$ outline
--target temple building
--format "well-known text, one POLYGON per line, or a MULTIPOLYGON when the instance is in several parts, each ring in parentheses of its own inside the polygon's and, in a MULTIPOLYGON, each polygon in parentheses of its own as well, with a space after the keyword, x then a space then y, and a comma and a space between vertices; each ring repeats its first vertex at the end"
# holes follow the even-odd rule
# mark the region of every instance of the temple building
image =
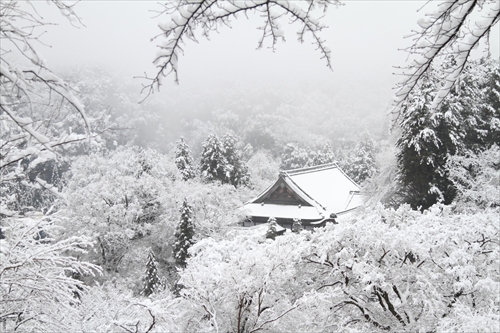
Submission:
POLYGON ((300 219, 305 230, 323 226, 328 222, 334 222, 337 217, 351 212, 362 204, 362 199, 359 186, 351 179, 334 163, 317 166, 290 170, 280 172, 277 181, 256 197, 244 204, 244 210, 247 217, 243 226, 253 226, 266 223, 270 217, 276 218, 278 224, 284 228, 291 229, 294 219, 300 219))

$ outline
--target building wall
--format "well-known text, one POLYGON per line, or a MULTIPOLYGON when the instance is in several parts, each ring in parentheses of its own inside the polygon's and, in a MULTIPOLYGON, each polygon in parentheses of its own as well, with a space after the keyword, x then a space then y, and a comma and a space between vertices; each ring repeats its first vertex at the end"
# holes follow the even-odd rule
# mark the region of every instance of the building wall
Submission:
MULTIPOLYGON (((258 217, 254 216, 249 218, 244 221, 243 225, 246 227, 254 226, 258 225, 267 224, 269 219, 269 217, 258 217)), ((293 221, 293 219, 276 218, 276 220, 277 224, 286 229, 292 229, 293 221)), ((303 228, 307 230, 311 230, 315 228, 316 227, 320 227, 324 226, 324 224, 312 226, 310 223, 312 222, 316 222, 319 220, 301 220, 303 228)))

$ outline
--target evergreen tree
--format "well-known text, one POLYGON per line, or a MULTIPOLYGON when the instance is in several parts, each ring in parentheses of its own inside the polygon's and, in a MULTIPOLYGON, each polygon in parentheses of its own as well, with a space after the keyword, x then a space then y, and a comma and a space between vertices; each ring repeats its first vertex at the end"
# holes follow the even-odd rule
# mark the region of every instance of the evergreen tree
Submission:
POLYGON ((439 78, 453 66, 454 59, 450 58, 423 79, 418 89, 414 91, 402 108, 401 136, 397 143, 398 150, 399 180, 402 186, 402 194, 413 209, 425 209, 438 202, 450 204, 456 195, 456 190, 449 177, 449 171, 446 165, 450 156, 466 154, 470 151, 482 151, 494 144, 494 132, 500 123, 498 113, 493 107, 499 86, 495 76, 498 71, 498 62, 484 60, 472 62, 466 68, 438 108, 432 109, 432 102, 441 84, 439 78))
POLYGON ((182 136, 178 142, 177 140, 177 145, 175 153, 175 163, 182 176, 182 180, 186 181, 195 177, 196 173, 193 164, 193 159, 191 155, 191 152, 188 145, 182 136))
POLYGON ((375 143, 368 132, 363 133, 361 142, 357 144, 352 154, 347 159, 346 163, 343 163, 343 169, 353 180, 359 184, 362 184, 366 180, 372 177, 377 170, 377 167, 375 159, 376 152, 375 143))
POLYGON ((213 181, 218 180, 224 183, 229 183, 231 175, 232 169, 225 156, 226 153, 223 142, 214 134, 209 136, 203 144, 203 151, 201 156, 200 165, 201 173, 204 179, 208 181, 213 181))
MULTIPOLYGON (((467 65, 439 108, 435 112, 441 123, 448 132, 447 138, 443 139, 449 141, 448 146, 453 148, 449 155, 463 154, 470 150, 477 151, 484 150, 485 140, 485 132, 489 131, 488 124, 491 119, 483 112, 488 109, 487 100, 484 89, 487 79, 490 75, 487 68, 479 62, 475 61, 467 65)), ((453 58, 444 62, 441 68, 437 71, 437 75, 447 71, 454 66, 455 62, 453 58)))
POLYGON ((268 229, 266 233, 266 238, 271 239, 275 239, 277 235, 277 226, 278 226, 275 218, 274 217, 270 217, 268 221, 268 229))
POLYGON ((249 183, 249 176, 248 169, 242 160, 241 155, 236 148, 236 139, 232 135, 228 134, 223 137, 224 155, 227 161, 231 168, 229 178, 228 180, 233 186, 246 185, 249 183))
POLYGON ((156 260, 154 254, 150 249, 148 256, 148 260, 146 266, 146 275, 144 279, 144 285, 142 290, 140 294, 147 297, 149 296, 156 291, 157 291, 161 284, 160 280, 157 274, 156 260))
POLYGON ((327 142, 323 148, 323 149, 312 153, 312 155, 309 160, 308 163, 309 166, 313 166, 331 163, 336 162, 336 157, 333 149, 329 143, 327 142))
POLYGON ((192 220, 193 216, 193 211, 192 207, 188 203, 186 198, 180 210, 181 214, 181 218, 174 235, 176 240, 174 246, 173 253, 175 260, 176 264, 181 267, 185 267, 187 258, 189 257, 188 250, 194 243, 193 236, 194 238, 194 225, 192 220))
POLYGON ((500 61, 489 58, 477 60, 478 66, 471 66, 472 69, 479 68, 480 70, 473 74, 471 80, 479 82, 479 89, 481 89, 483 101, 480 106, 480 121, 477 125, 477 132, 479 133, 481 149, 475 149, 475 152, 484 151, 490 148, 494 145, 500 144, 500 61))
POLYGON ((314 166, 336 162, 336 155, 331 145, 327 142, 322 149, 318 149, 309 147, 303 148, 298 146, 294 143, 289 143, 285 146, 284 151, 281 157, 282 160, 281 165, 281 169, 293 169, 314 166))
POLYGON ((293 219, 292 232, 296 233, 300 233, 303 229, 303 228, 302 224, 301 219, 295 218, 293 219))
POLYGON ((446 203, 450 203, 454 193, 445 193, 451 184, 446 182, 446 178, 444 166, 446 161, 447 149, 441 138, 446 135, 435 112, 431 112, 430 105, 434 97, 436 87, 431 78, 427 78, 421 86, 409 99, 403 107, 403 115, 404 119, 401 125, 402 134, 396 145, 400 150, 397 157, 399 165, 399 178, 405 200, 414 209, 420 208, 425 209, 439 201, 446 203))
POLYGON ((284 170, 302 168, 306 166, 312 158, 312 154, 309 149, 300 148, 294 143, 288 143, 285 147, 283 153, 281 157, 282 160, 280 168, 284 170))

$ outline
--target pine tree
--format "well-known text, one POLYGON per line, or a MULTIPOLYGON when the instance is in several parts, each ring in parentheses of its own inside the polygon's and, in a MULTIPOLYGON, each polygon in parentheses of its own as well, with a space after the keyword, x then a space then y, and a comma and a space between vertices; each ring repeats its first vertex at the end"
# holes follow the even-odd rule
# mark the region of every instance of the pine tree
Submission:
POLYGON ((157 291, 161 284, 160 280, 157 274, 156 260, 154 254, 150 249, 148 256, 148 260, 146 266, 146 275, 144 279, 144 285, 142 290, 141 295, 148 297, 153 293, 157 291))
POLYGON ((194 225, 192 220, 193 214, 192 207, 188 203, 186 198, 180 210, 181 214, 181 218, 176 230, 175 235, 176 243, 175 241, 173 252, 176 264, 181 267, 185 267, 187 258, 189 257, 188 250, 194 243, 193 239, 195 230, 194 229, 194 225))
POLYGON ((268 221, 268 229, 266 233, 266 238, 271 239, 275 239, 277 235, 277 226, 278 226, 275 218, 274 217, 270 217, 268 221))
POLYGON ((191 152, 188 145, 182 136, 178 142, 177 140, 177 145, 175 153, 175 163, 182 176, 182 180, 186 181, 195 177, 196 173, 193 164, 193 159, 191 155, 191 152))
POLYGON ((224 150, 224 155, 227 161, 231 168, 230 175, 228 180, 232 185, 236 186, 243 185, 247 185, 250 179, 248 169, 242 160, 240 152, 236 148, 236 139, 232 135, 228 134, 222 138, 224 150))
POLYGON ((225 156, 225 150, 223 142, 214 134, 207 138, 203 145, 203 151, 201 156, 200 165, 201 173, 204 179, 208 181, 213 181, 218 180, 224 183, 229 183, 231 175, 232 169, 225 156))

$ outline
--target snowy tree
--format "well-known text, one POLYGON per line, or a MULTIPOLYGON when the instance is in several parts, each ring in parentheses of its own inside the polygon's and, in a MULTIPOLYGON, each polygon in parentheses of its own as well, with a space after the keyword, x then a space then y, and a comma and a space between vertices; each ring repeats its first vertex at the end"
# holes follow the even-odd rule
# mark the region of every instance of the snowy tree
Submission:
POLYGON ((224 143, 220 140, 216 134, 214 134, 209 136, 203 144, 203 151, 201 155, 200 166, 201 174, 204 179, 208 181, 213 181, 217 180, 228 184, 232 170, 231 166, 227 161, 224 143))
POLYGON ((77 310, 76 304, 89 288, 78 277, 91 277, 100 272, 100 268, 92 264, 79 260, 79 256, 92 246, 91 238, 75 236, 61 239, 65 232, 58 226, 59 220, 57 215, 44 215, 38 213, 21 218, 7 218, 2 220, 2 229, 4 236, 0 241, 0 320, 5 331, 72 331, 71 327, 65 325, 65 317, 74 315, 77 310), (40 240, 42 231, 45 237, 40 240))
POLYGON ((393 144, 397 139, 397 135, 393 133, 393 138, 389 141, 383 141, 379 143, 379 152, 376 156, 376 163, 378 167, 378 170, 367 183, 363 185, 363 191, 368 194, 365 204, 368 208, 374 205, 382 204, 388 207, 397 207, 405 202, 405 200, 402 195, 400 185, 397 181, 399 169, 396 156, 398 152, 397 147, 393 144))
POLYGON ((464 154, 468 151, 483 150, 495 142, 488 142, 491 137, 486 133, 495 133, 496 125, 499 121, 498 112, 492 114, 490 105, 485 93, 495 71, 488 61, 475 61, 467 65, 454 86, 436 109, 431 109, 434 102, 437 86, 441 85, 440 77, 456 62, 453 58, 448 58, 432 74, 425 79, 418 90, 413 91, 408 101, 402 104, 401 137, 396 144, 400 150, 398 155, 400 180, 403 187, 403 194, 414 209, 421 206, 424 210, 436 202, 451 203, 456 193, 453 185, 449 179, 446 163, 449 156, 464 154))
POLYGON ((185 199, 181 208, 181 218, 174 235, 176 240, 174 246, 173 253, 176 263, 179 267, 186 267, 186 261, 189 256, 188 249, 195 243, 193 238, 195 232, 193 220, 193 212, 192 207, 188 204, 187 199, 185 199))
POLYGON ((500 286, 497 277, 499 273, 498 207, 490 211, 478 211, 473 214, 456 214, 448 206, 436 205, 422 214, 405 205, 396 210, 380 206, 344 220, 342 224, 330 224, 313 232, 287 233, 271 242, 263 242, 260 231, 233 232, 219 242, 209 237, 193 245, 187 267, 181 274, 181 282, 185 287, 181 295, 193 306, 192 331, 205 331, 211 328, 217 331, 253 332, 258 328, 279 332, 299 331, 304 332, 329 331, 358 332, 413 331, 417 330, 434 331, 470 331, 471 322, 475 323, 477 331, 494 332, 498 326, 500 299, 496 291, 500 286))
POLYGON ((229 134, 226 134, 222 139, 224 150, 224 155, 231 169, 229 178, 229 182, 236 187, 242 185, 248 185, 250 178, 247 167, 244 162, 239 151, 236 146, 236 138, 229 134))
MULTIPOLYGON (((123 257, 129 251, 131 241, 151 235, 163 219, 163 215, 167 212, 166 194, 171 185, 172 177, 175 173, 175 166, 172 159, 150 149, 145 150, 135 147, 119 148, 112 152, 91 154, 82 156, 75 160, 67 179, 67 186, 62 193, 67 197, 68 205, 63 206, 69 222, 64 222, 69 230, 77 234, 82 233, 92 237, 97 241, 96 254, 100 254, 98 260, 106 270, 115 272, 123 257)), ((174 226, 163 225, 161 229, 172 230, 174 226)))
POLYGON ((448 159, 447 164, 447 169, 449 170, 450 178, 458 192, 456 202, 457 209, 461 211, 469 211, 474 212, 479 210, 481 211, 491 208, 500 207, 500 164, 497 162, 500 161, 500 149, 496 144, 489 149, 478 154, 471 152, 463 156, 453 156, 448 159))
POLYGON ((255 188, 264 188, 268 186, 271 182, 275 181, 276 176, 279 172, 279 160, 271 155, 268 151, 259 150, 255 153, 250 158, 247 163, 250 172, 252 176, 252 182, 255 188))
POLYGON ((188 331, 208 331, 249 333, 262 331, 283 332, 290 332, 298 329, 303 332, 308 330, 298 326, 299 322, 308 322, 307 318, 296 310, 298 306, 296 291, 301 294, 301 289, 296 286, 303 281, 295 270, 295 243, 282 237, 273 242, 262 242, 262 236, 259 231, 250 231, 236 235, 231 235, 218 242, 211 238, 206 238, 192 247, 193 256, 188 261, 187 268, 181 272, 180 282, 184 287, 182 295, 194 309, 190 322, 192 326, 188 331))
POLYGON ((266 114, 259 113, 247 118, 243 127, 243 134, 242 134, 244 141, 250 144, 254 150, 266 150, 273 151, 277 150, 278 141, 280 137, 276 130, 275 126, 272 124, 282 124, 283 118, 273 114, 266 113, 266 114))
POLYGON ((33 159, 25 159, 15 168, 19 168, 20 177, 8 177, 8 174, 12 172, 13 168, 7 167, 0 170, 0 194, 0 198, 2 214, 9 215, 20 213, 26 213, 32 211, 43 211, 56 204, 59 199, 65 200, 61 192, 63 185, 63 174, 68 170, 69 164, 63 159, 51 159, 40 163, 32 164, 33 159))
POLYGON ((315 277, 311 285, 314 290, 304 297, 305 309, 314 320, 329 326, 332 331, 412 331, 416 329, 428 331, 443 331, 440 327, 454 323, 455 331, 467 331, 468 319, 477 322, 476 331, 494 331, 498 326, 498 309, 500 299, 495 291, 500 286, 498 280, 494 278, 500 266, 490 270, 499 259, 498 254, 500 247, 494 235, 499 231, 496 214, 482 211, 474 214, 453 214, 449 207, 438 205, 423 213, 413 211, 406 205, 396 210, 379 207, 338 225, 329 225, 309 235, 297 235, 309 238, 304 247, 297 245, 297 250, 304 249, 301 254, 309 268, 301 271, 301 278, 315 277))
POLYGON ((362 136, 361 142, 357 144, 353 151, 342 164, 342 168, 353 180, 359 184, 363 183, 377 172, 377 167, 375 157, 376 153, 377 153, 374 141, 366 131, 362 136))
POLYGON ((118 267, 122 261, 125 255, 128 251, 130 247, 130 240, 126 233, 122 231, 108 231, 98 235, 96 237, 98 245, 96 249, 100 255, 100 259, 99 261, 102 267, 108 272, 118 273, 118 267))
POLYGON ((300 147, 294 143, 288 143, 285 147, 281 159, 281 164, 280 168, 283 170, 292 169, 302 168, 307 165, 311 158, 309 149, 305 149, 300 147))
MULTIPOLYGON (((196 179, 194 182, 173 182, 172 194, 167 196, 166 199, 169 205, 174 205, 188 196, 189 202, 193 209, 193 215, 195 218, 197 239, 201 239, 207 237, 212 237, 216 239, 224 238, 226 233, 230 230, 229 226, 242 219, 244 214, 239 208, 244 204, 253 193, 248 187, 239 187, 237 188, 230 184, 208 183, 196 179)), ((172 215, 168 220, 178 220, 178 217, 172 215)))
POLYGON ((158 276, 156 259, 151 249, 148 254, 148 260, 147 258, 146 268, 143 287, 141 294, 147 297, 157 291, 161 284, 160 280, 158 276))
POLYGON ((270 217, 268 221, 268 228, 266 232, 266 238, 274 240, 276 238, 277 234, 277 229, 278 225, 275 218, 274 217, 270 217))
MULTIPOLYGON (((495 95, 500 95, 500 61, 487 57, 472 61, 467 64, 448 94, 443 100, 441 107, 437 109, 445 114, 443 118, 455 126, 451 134, 453 143, 457 146, 457 153, 462 154, 467 151, 471 150, 478 152, 490 147, 498 141, 500 118, 500 110, 495 107, 495 102, 498 107, 498 99, 495 100, 495 95)), ((445 61, 440 72, 446 71, 456 60, 445 61)))
MULTIPOLYGON (((86 145, 95 143, 97 137, 95 123, 88 118, 83 104, 79 101, 76 91, 47 67, 38 49, 44 27, 51 24, 41 17, 36 10, 37 4, 9 0, 0 2, 0 34, 1 48, 0 71, 0 135, 2 143, 0 150, 1 159, 0 164, 1 182, 15 183, 20 181, 24 187, 47 188, 54 196, 59 196, 59 191, 56 185, 48 182, 37 175, 35 170, 46 163, 60 158, 62 150, 79 142, 86 145)), ((73 10, 73 5, 69 5, 62 1, 56 0, 50 2, 74 25, 80 25, 78 17, 73 10)), ((8 205, 8 198, 1 195, 2 206, 8 205)))
MULTIPOLYGON (((475 124, 475 130, 467 134, 467 142, 471 149, 477 152, 487 149, 500 142, 500 60, 488 57, 482 58, 473 62, 467 67, 468 71, 465 71, 466 77, 461 85, 467 85, 469 89, 480 89, 479 100, 470 100, 469 107, 477 111, 479 115, 478 123, 475 124)), ((464 97, 463 94, 457 97, 464 97)))
POLYGON ((183 137, 177 142, 175 154, 175 163, 182 176, 182 179, 185 181, 194 178, 196 175, 195 170, 193 166, 193 159, 191 155, 191 152, 188 145, 183 137))
POLYGON ((313 147, 302 147, 295 143, 287 143, 281 156, 281 170, 294 169, 337 162, 337 155, 334 151, 329 142, 328 142, 320 149, 313 147))
POLYGON ((312 152, 312 158, 309 159, 308 164, 309 166, 313 166, 332 163, 337 162, 335 153, 329 142, 327 142, 324 146, 322 150, 318 150, 314 152, 312 152))
POLYGON ((437 202, 450 203, 454 196, 452 184, 448 181, 444 167, 449 149, 442 140, 447 134, 447 124, 440 121, 437 114, 433 113, 430 109, 435 89, 435 84, 430 78, 420 88, 414 92, 403 108, 404 119, 401 125, 402 134, 396 145, 400 150, 398 156, 400 181, 403 187, 403 191, 407 201, 415 210, 419 207, 425 209, 437 202))
POLYGON ((440 104, 449 93, 470 59, 471 52, 485 39, 487 44, 491 29, 500 21, 500 4, 495 0, 464 1, 456 0, 440 2, 437 8, 418 21, 419 29, 413 33, 414 43, 407 51, 413 56, 406 67, 402 68, 402 72, 406 77, 399 85, 395 100, 395 107, 402 106, 414 90, 418 90, 421 82, 432 70, 433 66, 447 58, 451 57, 455 61, 441 74, 442 84, 436 88, 430 107, 434 109, 440 104))
POLYGON ((183 316, 189 316, 189 306, 184 303, 180 304, 179 299, 175 299, 167 289, 153 294, 147 298, 135 297, 132 292, 115 281, 113 283, 105 282, 104 284, 92 287, 84 294, 71 316, 66 316, 61 320, 69 332, 177 332, 184 331, 181 325, 183 316))

